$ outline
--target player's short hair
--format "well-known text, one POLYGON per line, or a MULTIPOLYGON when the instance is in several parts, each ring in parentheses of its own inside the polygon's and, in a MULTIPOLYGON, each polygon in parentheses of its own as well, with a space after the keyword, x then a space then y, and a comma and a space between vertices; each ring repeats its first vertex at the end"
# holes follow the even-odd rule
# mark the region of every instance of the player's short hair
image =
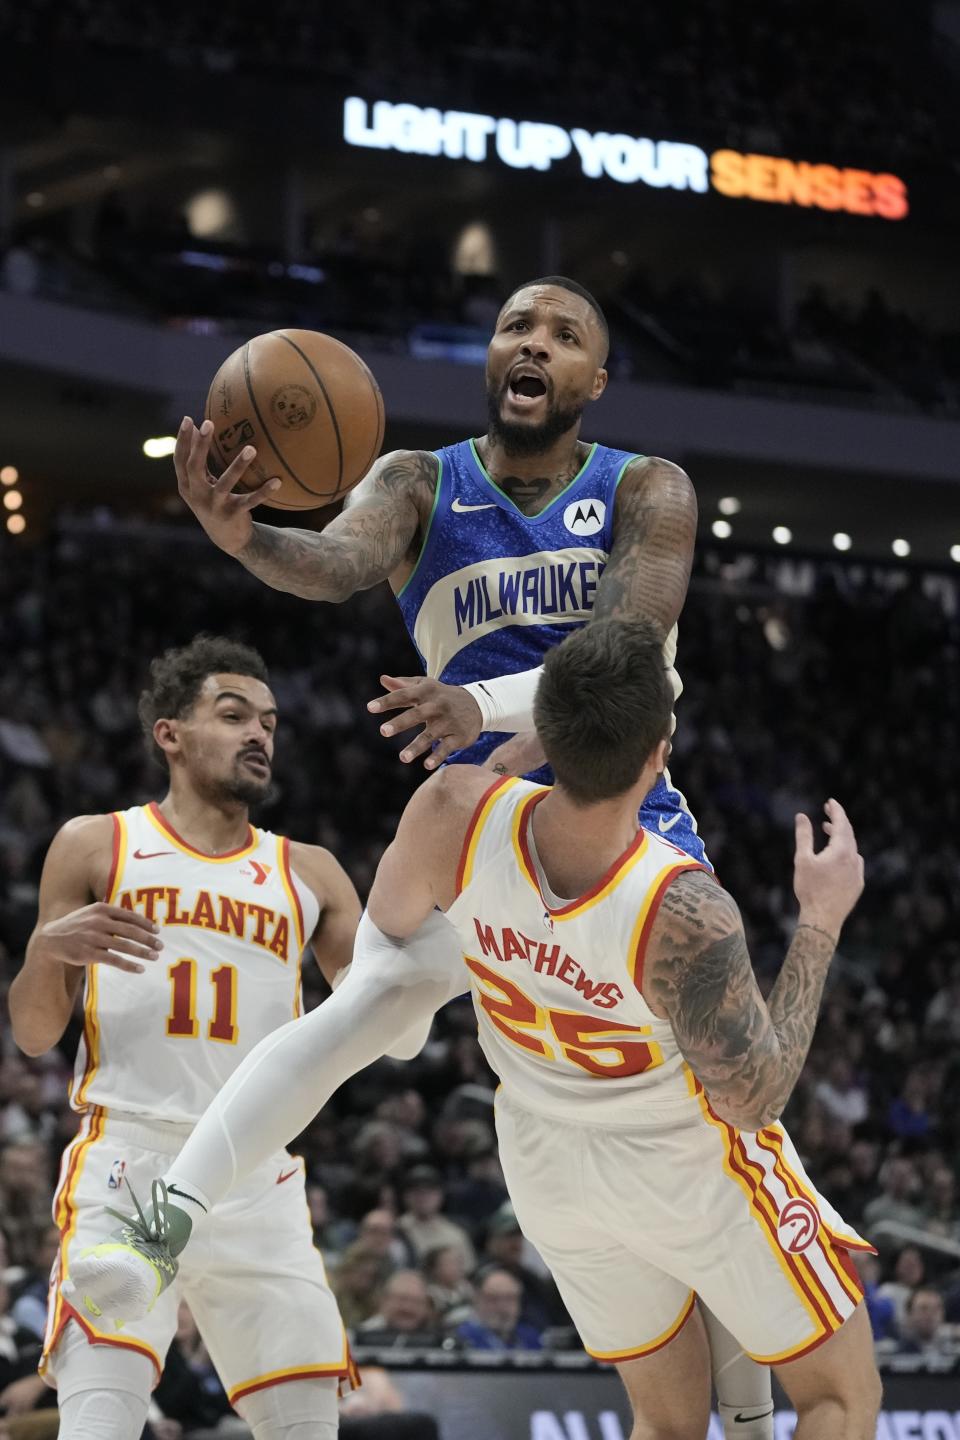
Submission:
POLYGON ((632 788, 654 750, 669 734, 673 697, 665 666, 661 639, 650 622, 606 619, 591 622, 547 651, 534 703, 534 722, 557 783, 580 805, 614 798, 632 788))
POLYGON ((603 336, 606 350, 609 350, 609 326, 602 308, 592 293, 578 282, 568 277, 557 275, 550 275, 527 280, 513 289, 501 308, 505 308, 519 291, 532 287, 551 286, 565 289, 577 295, 586 301, 594 313, 603 336))
POLYGON ((225 673, 245 675, 269 684, 267 665, 261 655, 253 648, 237 640, 200 633, 188 645, 168 649, 150 663, 149 683, 139 697, 138 713, 143 734, 151 757, 166 768, 166 757, 153 738, 153 728, 158 718, 175 718, 187 715, 195 704, 204 683, 210 675, 225 673))

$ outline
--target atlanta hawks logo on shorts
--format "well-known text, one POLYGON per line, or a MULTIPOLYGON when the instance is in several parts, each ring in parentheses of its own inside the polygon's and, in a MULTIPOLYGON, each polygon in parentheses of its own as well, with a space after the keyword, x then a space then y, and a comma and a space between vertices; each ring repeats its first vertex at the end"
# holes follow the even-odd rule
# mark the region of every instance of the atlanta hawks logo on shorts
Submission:
POLYGON ((780 1212, 777 1230, 777 1236, 782 1249, 791 1254, 800 1254, 807 1250, 816 1240, 820 1227, 820 1217, 814 1205, 804 1197, 790 1199, 780 1212))

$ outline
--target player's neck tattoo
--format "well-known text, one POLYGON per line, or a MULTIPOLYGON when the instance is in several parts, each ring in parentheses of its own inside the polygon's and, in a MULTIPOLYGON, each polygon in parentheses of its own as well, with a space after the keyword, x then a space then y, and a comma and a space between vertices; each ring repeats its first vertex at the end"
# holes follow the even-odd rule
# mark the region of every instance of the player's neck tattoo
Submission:
MULTIPOLYGON (((539 514, 570 482, 580 470, 589 451, 589 446, 582 442, 578 442, 574 452, 558 474, 534 477, 497 473, 497 468, 489 456, 484 459, 490 477, 501 491, 506 494, 522 513, 532 517, 539 514)), ((511 462, 508 455, 502 463, 508 468, 511 462)))

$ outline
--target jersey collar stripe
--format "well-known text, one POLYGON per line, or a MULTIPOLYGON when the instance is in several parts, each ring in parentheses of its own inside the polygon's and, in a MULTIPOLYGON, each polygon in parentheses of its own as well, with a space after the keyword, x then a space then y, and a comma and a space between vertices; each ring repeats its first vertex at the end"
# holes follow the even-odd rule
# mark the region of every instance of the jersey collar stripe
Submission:
POLYGON ((514 826, 514 848, 522 871, 540 898, 546 911, 553 920, 574 918, 606 898, 647 851, 648 839, 645 829, 639 828, 633 842, 613 863, 601 878, 583 895, 558 908, 552 908, 543 895, 529 846, 529 829, 534 808, 548 794, 548 787, 544 787, 532 795, 518 811, 514 826))
POLYGON ((637 918, 631 938, 628 953, 628 968, 635 988, 642 993, 642 984, 645 952, 652 926, 667 888, 679 874, 688 869, 705 869, 697 862, 692 859, 688 861, 672 862, 658 873, 649 889, 637 918))
POLYGON ((598 447, 598 442, 592 443, 583 464, 577 473, 557 495, 541 511, 527 516, 497 484, 488 473, 477 450, 475 441, 472 437, 469 441, 469 450, 479 476, 490 487, 506 508, 521 516, 527 524, 537 524, 553 514, 558 506, 584 476, 594 460, 598 447))
POLYGON ((497 798, 518 783, 517 777, 506 777, 495 780, 481 797, 473 813, 464 836, 455 882, 455 890, 458 897, 471 881, 480 834, 489 817, 494 804, 497 798))
POLYGON ((306 942, 303 913, 290 865, 289 842, 288 837, 277 837, 278 868, 292 911, 297 940, 297 954, 301 955, 306 942))
POLYGON ((692 1315, 696 1299, 695 1293, 691 1291, 679 1315, 670 1327, 659 1336, 644 1345, 630 1351, 600 1352, 584 1347, 593 1358, 608 1363, 622 1363, 651 1355, 669 1343, 680 1331, 692 1315))
POLYGON ((110 870, 104 897, 106 903, 113 903, 116 895, 126 856, 127 840, 127 827, 123 816, 118 812, 113 812, 111 816, 113 824, 112 857, 110 870))
POLYGON ((143 808, 145 816, 164 838, 175 845, 180 851, 191 857, 208 863, 217 864, 229 863, 249 855, 259 845, 259 836, 254 827, 248 825, 248 839, 244 846, 219 856, 212 856, 189 845, 170 825, 163 816, 155 801, 143 808))

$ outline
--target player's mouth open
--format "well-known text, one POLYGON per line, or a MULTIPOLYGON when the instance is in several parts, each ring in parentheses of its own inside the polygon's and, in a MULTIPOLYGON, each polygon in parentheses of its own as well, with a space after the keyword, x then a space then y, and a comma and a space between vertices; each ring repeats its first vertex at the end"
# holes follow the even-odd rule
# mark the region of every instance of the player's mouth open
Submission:
POLYGON ((270 771, 270 764, 266 757, 260 752, 248 752, 240 757, 241 761, 260 771, 263 775, 269 775, 270 771))
POLYGON ((510 378, 508 388, 508 396, 514 404, 523 407, 537 403, 547 394, 547 388, 545 382, 540 376, 531 371, 517 370, 510 378))

